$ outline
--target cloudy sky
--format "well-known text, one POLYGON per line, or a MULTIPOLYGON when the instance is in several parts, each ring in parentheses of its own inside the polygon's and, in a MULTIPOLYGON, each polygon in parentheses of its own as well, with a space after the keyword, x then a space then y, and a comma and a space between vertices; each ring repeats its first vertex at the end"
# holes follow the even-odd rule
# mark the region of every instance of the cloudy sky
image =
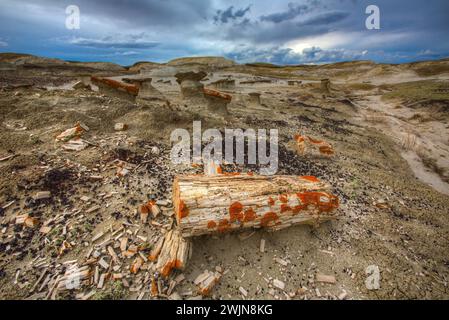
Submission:
POLYGON ((284 64, 321 63, 352 60, 370 59, 379 62, 396 63, 449 57, 449 0, 443 0, 296 0, 126 0, 0 0, 0 52, 18 52, 79 61, 109 61, 127 65, 141 60, 163 62, 177 57, 214 55, 225 56, 242 63, 256 61, 284 64), (380 30, 368 30, 364 23, 369 15, 365 12, 368 5, 377 5, 380 10, 380 30), (75 4, 80 10, 80 29, 66 29, 66 7, 75 4))

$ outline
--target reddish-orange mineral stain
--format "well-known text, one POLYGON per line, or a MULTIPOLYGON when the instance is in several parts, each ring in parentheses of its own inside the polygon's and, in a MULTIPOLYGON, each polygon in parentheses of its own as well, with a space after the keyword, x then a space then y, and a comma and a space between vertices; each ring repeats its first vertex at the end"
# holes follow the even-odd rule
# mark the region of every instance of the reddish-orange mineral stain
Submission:
POLYGON ((241 222, 243 219, 243 205, 239 202, 235 202, 233 203, 232 203, 229 209, 230 217, 230 221, 231 223, 237 221, 241 222))
POLYGON ((329 146, 321 146, 320 148, 319 146, 319 150, 321 154, 331 155, 335 154, 334 153, 333 149, 329 146))
POLYGON ((147 214, 149 213, 149 209, 147 205, 142 205, 140 208, 140 212, 143 214, 147 214))
POLYGON ((285 195, 281 195, 280 194, 279 199, 282 203, 287 203, 288 201, 288 197, 285 195))
POLYGON ((290 211, 292 210, 291 207, 286 204, 282 204, 280 210, 281 213, 288 212, 286 211, 290 211))
POLYGON ((337 197, 333 195, 322 192, 305 192, 303 193, 298 193, 297 195, 300 200, 302 205, 295 207, 295 209, 300 210, 306 209, 310 205, 317 207, 320 212, 327 212, 331 211, 339 206, 339 201, 337 197), (321 197, 327 198, 328 201, 321 201, 321 197))
POLYGON ((298 143, 303 142, 305 141, 303 140, 305 140, 303 136, 297 134, 297 135, 294 136, 294 138, 298 143))
POLYGON ((216 223, 215 222, 211 220, 211 221, 208 222, 207 227, 210 229, 212 229, 216 227, 216 223))
POLYGON ((188 216, 189 212, 189 211, 183 200, 180 200, 179 204, 178 215, 178 216, 180 219, 185 217, 188 216))
POLYGON ((309 141, 313 144, 322 144, 324 141, 314 139, 309 136, 307 137, 309 141))
POLYGON ((317 178, 313 176, 301 176, 300 178, 313 182, 318 182, 321 181, 317 178))
POLYGON ((274 206, 275 204, 275 202, 273 198, 271 197, 269 197, 268 203, 270 206, 274 206))
POLYGON ((222 219, 224 220, 220 220, 218 224, 217 231, 223 233, 227 231, 230 227, 229 222, 227 219, 222 219))
POLYGON ((264 227, 268 226, 270 223, 275 221, 278 220, 278 217, 276 213, 272 212, 269 212, 265 213, 261 220, 261 226, 264 227))
POLYGON ((256 219, 257 217, 256 213, 252 208, 248 208, 250 209, 245 210, 244 217, 243 221, 246 222, 252 221, 256 219))

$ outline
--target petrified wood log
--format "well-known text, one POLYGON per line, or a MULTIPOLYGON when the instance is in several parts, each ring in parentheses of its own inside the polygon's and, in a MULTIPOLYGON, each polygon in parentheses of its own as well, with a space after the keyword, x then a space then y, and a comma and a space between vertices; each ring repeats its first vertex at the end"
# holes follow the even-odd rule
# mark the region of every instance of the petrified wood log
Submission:
POLYGON ((136 86, 139 89, 137 97, 137 100, 143 100, 143 101, 147 100, 164 99, 164 97, 161 92, 156 89, 152 84, 152 78, 148 77, 146 78, 123 78, 122 81, 136 86))
POLYGON ((208 110, 213 113, 219 114, 223 116, 225 116, 229 115, 229 112, 227 106, 231 101, 233 97, 229 95, 221 92, 205 88, 203 89, 204 95, 205 99, 206 98, 208 110))
POLYGON ((267 228, 274 231, 298 224, 309 224, 316 225, 324 221, 336 218, 333 212, 338 206, 339 202, 337 197, 329 193, 329 186, 314 177, 278 176, 263 176, 232 174, 225 174, 214 176, 180 176, 175 178, 173 189, 173 199, 179 232, 185 237, 189 237, 207 234, 220 233, 248 228, 267 228))
POLYGON ((135 85, 125 83, 111 79, 92 76, 91 79, 92 83, 98 86, 100 90, 100 92, 128 100, 134 101, 139 92, 139 88, 135 85))

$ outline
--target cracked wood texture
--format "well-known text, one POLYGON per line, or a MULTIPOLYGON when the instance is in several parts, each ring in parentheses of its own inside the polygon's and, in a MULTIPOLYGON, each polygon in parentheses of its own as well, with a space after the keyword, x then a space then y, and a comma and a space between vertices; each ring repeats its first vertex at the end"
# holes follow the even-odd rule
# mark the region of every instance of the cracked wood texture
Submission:
POLYGON ((193 175, 189 176, 179 176, 175 178, 173 190, 173 199, 178 227, 183 237, 188 237, 232 231, 250 228, 266 228, 272 231, 279 230, 297 224, 306 224, 317 225, 322 222, 335 218, 335 210, 339 204, 338 198, 329 192, 329 186, 312 176, 261 176, 241 174, 225 174, 214 176, 193 175))

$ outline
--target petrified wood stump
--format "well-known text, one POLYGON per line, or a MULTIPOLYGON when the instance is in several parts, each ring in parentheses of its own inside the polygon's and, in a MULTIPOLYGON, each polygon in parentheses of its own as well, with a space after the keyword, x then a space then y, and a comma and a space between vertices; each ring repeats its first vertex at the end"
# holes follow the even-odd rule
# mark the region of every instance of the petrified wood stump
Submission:
POLYGON ((207 102, 207 106, 209 111, 213 113, 222 115, 223 116, 228 116, 229 112, 227 106, 231 101, 233 97, 229 95, 221 92, 205 88, 204 87, 203 93, 204 91, 204 96, 207 102))
POLYGON ((335 217, 333 212, 338 206, 339 202, 337 197, 329 193, 329 186, 314 177, 278 176, 264 176, 229 174, 214 176, 180 176, 175 179, 173 189, 173 199, 179 232, 182 236, 187 237, 224 232, 249 228, 267 228, 271 230, 277 230, 298 224, 310 224, 315 225, 335 217))
POLYGON ((201 101, 204 100, 204 92, 203 94, 204 85, 200 82, 207 74, 201 71, 202 72, 191 72, 179 73, 175 75, 177 81, 181 88, 181 92, 183 99, 188 100, 197 100, 201 101))

